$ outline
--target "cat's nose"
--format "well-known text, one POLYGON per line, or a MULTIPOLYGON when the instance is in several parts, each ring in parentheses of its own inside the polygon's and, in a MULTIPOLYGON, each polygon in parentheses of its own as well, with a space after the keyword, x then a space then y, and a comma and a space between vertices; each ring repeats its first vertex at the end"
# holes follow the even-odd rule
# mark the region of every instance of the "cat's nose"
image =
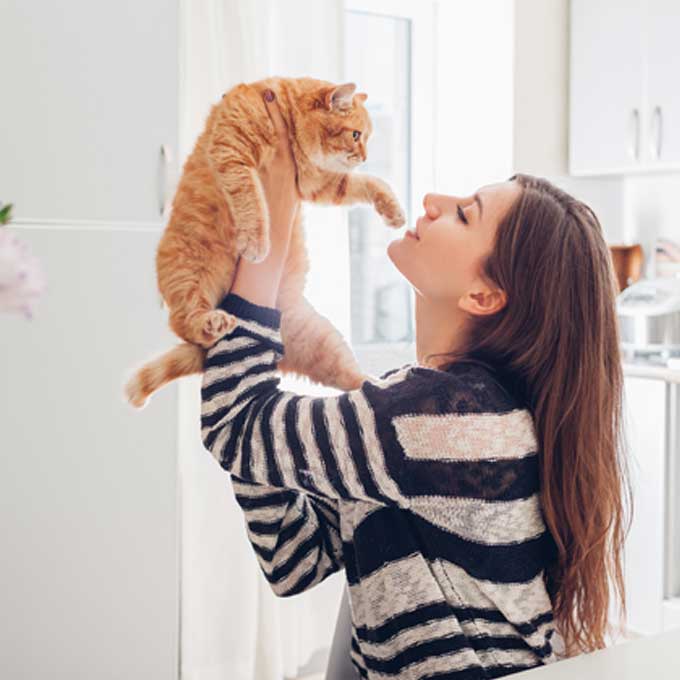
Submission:
POLYGON ((363 147, 360 148, 360 154, 363 162, 364 161, 365 162, 367 157, 367 153, 365 148, 363 147))

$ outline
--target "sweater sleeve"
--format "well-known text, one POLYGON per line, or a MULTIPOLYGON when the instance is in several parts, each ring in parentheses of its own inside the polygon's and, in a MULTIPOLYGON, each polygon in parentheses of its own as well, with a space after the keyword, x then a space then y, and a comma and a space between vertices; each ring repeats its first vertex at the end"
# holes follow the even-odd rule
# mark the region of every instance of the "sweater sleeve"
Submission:
POLYGON ((247 534, 263 573, 276 594, 283 597, 290 596, 311 588, 333 573, 343 568, 338 502, 310 496, 305 493, 262 485, 240 479, 232 474, 232 484, 236 499, 244 514, 247 534))
POLYGON ((405 500, 398 484, 398 469, 388 464, 382 438, 376 423, 376 410, 388 409, 396 395, 389 385, 391 379, 364 382, 360 389, 328 397, 301 395, 278 389, 280 379, 276 366, 284 353, 280 330, 280 313, 277 309, 254 304, 230 292, 219 306, 240 318, 236 328, 210 348, 207 354, 202 385, 201 431, 203 443, 224 469, 243 480, 273 487, 296 490, 333 500, 346 499, 366 500, 383 504, 400 503, 405 500))
POLYGON ((331 500, 357 500, 409 508, 444 497, 475 497, 481 500, 511 500, 528 496, 536 474, 537 447, 532 418, 490 373, 462 363, 451 373, 407 364, 379 378, 366 380, 358 389, 326 397, 313 397, 280 390, 277 363, 285 354, 280 333, 280 313, 277 309, 256 305, 234 294, 228 294, 219 306, 239 318, 239 325, 207 351, 202 387, 201 427, 203 443, 225 470, 244 480, 272 487, 294 490, 331 500))

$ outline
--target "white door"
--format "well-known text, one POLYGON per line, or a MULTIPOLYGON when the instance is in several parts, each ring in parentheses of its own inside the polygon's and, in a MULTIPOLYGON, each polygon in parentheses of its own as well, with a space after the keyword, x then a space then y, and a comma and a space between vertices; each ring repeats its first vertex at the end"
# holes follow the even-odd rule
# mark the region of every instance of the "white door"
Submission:
POLYGON ((649 166, 667 169, 680 167, 680 43, 678 39, 680 32, 680 3, 676 0, 650 0, 647 4, 647 72, 648 76, 647 101, 647 142, 642 154, 649 166))
POLYGON ((161 145, 167 145, 174 154, 177 139, 178 93, 178 12, 176 0, 119 0, 115 2, 92 2, 88 0, 34 3, 21 0, 3 0, 0 16, 0 121, 0 201, 14 204, 15 222, 90 222, 159 223, 163 174, 161 145))
MULTIPOLYGON (((571 174, 582 175, 639 170, 642 136, 646 123, 643 107, 644 55, 642 20, 644 15, 642 0, 626 0, 614 3, 609 0, 571 0, 570 93, 570 117, 569 164, 571 174)), ((676 79, 666 84, 669 88, 676 79)))
POLYGON ((664 582, 664 473, 666 434, 666 383, 660 380, 632 377, 626 377, 625 382, 625 409, 631 457, 630 472, 634 498, 634 510, 632 526, 625 545, 625 571, 628 611, 628 626, 634 632, 644 634, 658 633, 663 629, 662 610, 664 582))

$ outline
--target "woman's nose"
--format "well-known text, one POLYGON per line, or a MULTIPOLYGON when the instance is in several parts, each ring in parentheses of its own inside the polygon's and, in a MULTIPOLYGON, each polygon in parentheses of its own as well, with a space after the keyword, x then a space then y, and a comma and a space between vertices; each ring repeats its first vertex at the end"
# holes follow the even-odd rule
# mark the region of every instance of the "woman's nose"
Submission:
POLYGON ((423 206, 425 210, 427 216, 431 219, 435 219, 441 215, 441 208, 439 207, 437 199, 439 195, 431 193, 429 193, 424 196, 423 202, 423 206))
POLYGON ((427 193, 423 200, 423 206, 425 209, 426 213, 431 219, 435 219, 441 215, 444 210, 449 210, 453 211, 458 200, 461 200, 456 196, 433 193, 427 193))
POLYGON ((441 215, 445 210, 454 210, 454 207, 459 197, 435 193, 427 193, 423 200, 423 206, 425 209, 426 213, 431 219, 435 219, 441 215))

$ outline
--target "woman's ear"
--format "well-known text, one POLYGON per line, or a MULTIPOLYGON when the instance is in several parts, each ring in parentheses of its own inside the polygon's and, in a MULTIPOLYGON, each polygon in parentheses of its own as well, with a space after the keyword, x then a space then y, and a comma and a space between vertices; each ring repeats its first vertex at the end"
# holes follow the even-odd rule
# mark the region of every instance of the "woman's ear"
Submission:
POLYGON ((477 285, 459 298, 458 305, 463 310, 475 315, 486 315, 493 314, 504 308, 507 303, 507 297, 506 292, 498 288, 492 288, 484 285, 482 286, 477 285))

